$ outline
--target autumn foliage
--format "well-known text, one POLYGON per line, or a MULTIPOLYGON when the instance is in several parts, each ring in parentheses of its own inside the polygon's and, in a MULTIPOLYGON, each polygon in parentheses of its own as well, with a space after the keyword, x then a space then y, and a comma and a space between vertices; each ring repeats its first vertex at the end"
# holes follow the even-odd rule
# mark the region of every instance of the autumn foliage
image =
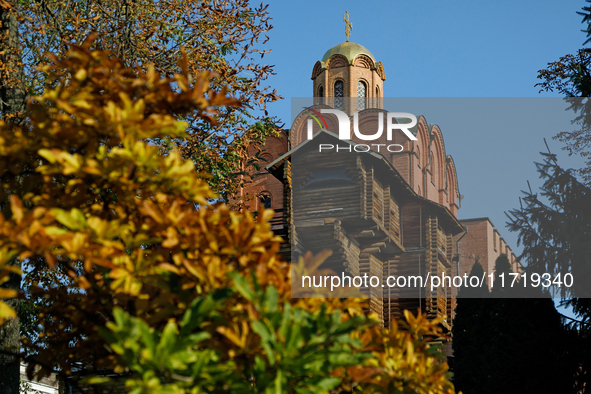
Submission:
MULTIPOLYGON (((290 269, 277 255, 280 241, 270 229, 271 210, 262 211, 256 218, 250 213, 230 210, 226 204, 214 203, 216 197, 190 161, 184 161, 176 148, 163 155, 153 140, 185 137, 187 123, 177 120, 189 112, 209 123, 223 109, 241 103, 209 85, 210 73, 192 73, 183 55, 177 74, 163 78, 151 66, 145 71, 128 68, 105 51, 90 50, 90 41, 81 46, 72 46, 64 58, 52 58, 53 65, 41 68, 49 77, 45 92, 31 99, 24 126, 0 123, 0 168, 2 212, 0 218, 0 279, 7 280, 11 259, 19 259, 31 279, 37 271, 51 272, 54 283, 31 283, 30 294, 47 300, 36 312, 37 341, 24 341, 22 355, 30 365, 29 373, 86 376, 76 383, 139 392, 202 393, 225 392, 324 393, 347 390, 369 393, 453 393, 442 354, 428 343, 442 335, 436 321, 406 313, 406 322, 393 322, 391 330, 380 328, 378 321, 363 314, 361 300, 291 298, 290 269), (115 371, 119 376, 103 376, 101 370, 115 371)), ((313 269, 326 255, 308 256, 299 262, 301 269, 313 269)), ((16 313, 0 301, 0 318, 13 318, 16 313)), ((2 289, 1 298, 15 297, 16 293, 2 289)))
MULTIPOLYGON (((155 138, 151 141, 165 153, 173 144, 184 159, 192 159, 198 171, 209 173, 208 183, 223 199, 236 192, 242 179, 241 159, 250 146, 264 143, 266 137, 276 133, 278 121, 266 113, 266 105, 281 98, 276 91, 266 84, 267 78, 274 74, 273 67, 266 61, 268 34, 273 28, 266 4, 257 4, 244 0, 199 1, 195 0, 133 1, 68 0, 20 1, 1 1, 0 6, 6 5, 7 11, 14 15, 14 24, 10 26, 12 41, 3 40, 4 50, 0 50, 0 88, 9 90, 16 85, 30 96, 42 94, 48 81, 48 74, 37 66, 49 63, 48 52, 64 57, 71 43, 80 45, 91 32, 99 32, 93 43, 94 48, 108 51, 135 74, 136 67, 146 72, 151 68, 168 78, 181 71, 178 63, 183 49, 186 57, 185 67, 192 75, 208 70, 215 72, 208 78, 213 91, 219 91, 226 86, 245 106, 223 106, 214 117, 215 122, 205 122, 198 112, 185 111, 183 118, 188 124, 182 137, 171 135, 164 139, 155 138)), ((0 116, 6 118, 5 109, 0 104, 0 116)), ((254 156, 249 162, 255 163, 260 159, 254 156)))

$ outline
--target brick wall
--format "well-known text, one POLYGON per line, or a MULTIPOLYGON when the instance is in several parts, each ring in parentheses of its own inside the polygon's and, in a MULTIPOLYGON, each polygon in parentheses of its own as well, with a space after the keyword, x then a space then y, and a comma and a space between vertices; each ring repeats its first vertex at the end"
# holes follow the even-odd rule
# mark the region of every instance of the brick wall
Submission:
MULTIPOLYGON (((477 258, 487 275, 493 272, 496 259, 503 253, 507 255, 514 272, 520 272, 521 270, 515 255, 505 241, 500 235, 499 231, 494 228, 494 225, 489 218, 478 218, 474 219, 459 220, 468 230, 465 236, 461 240, 459 244, 460 266, 460 270, 459 274, 469 273, 477 258)), ((455 237, 455 242, 462 236, 455 237)))
MULTIPOLYGON (((265 194, 271 196, 271 208, 276 210, 283 208, 283 184, 277 179, 265 170, 266 166, 288 151, 288 135, 285 130, 279 137, 269 137, 261 148, 263 152, 262 156, 267 160, 259 163, 262 168, 258 171, 251 169, 248 171, 251 178, 232 202, 235 203, 242 203, 247 210, 251 211, 256 211, 261 208, 260 195, 265 194)), ((251 147, 248 152, 251 157, 256 154, 257 147, 251 147)), ((247 181, 250 178, 246 177, 247 181)))

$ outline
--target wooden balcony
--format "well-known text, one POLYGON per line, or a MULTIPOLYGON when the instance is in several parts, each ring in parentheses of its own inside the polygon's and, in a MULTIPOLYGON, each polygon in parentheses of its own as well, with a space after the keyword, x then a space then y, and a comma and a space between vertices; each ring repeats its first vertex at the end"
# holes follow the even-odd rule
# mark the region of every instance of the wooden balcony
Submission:
POLYGON ((287 237, 288 229, 286 218, 284 216, 284 209, 275 209, 275 213, 273 217, 270 221, 271 229, 276 235, 281 235, 284 239, 287 237))

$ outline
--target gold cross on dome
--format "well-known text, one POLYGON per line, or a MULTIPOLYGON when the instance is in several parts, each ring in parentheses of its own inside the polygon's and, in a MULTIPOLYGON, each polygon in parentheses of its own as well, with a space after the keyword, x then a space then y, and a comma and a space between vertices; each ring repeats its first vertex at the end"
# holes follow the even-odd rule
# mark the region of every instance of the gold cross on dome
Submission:
POLYGON ((349 42, 349 39, 352 28, 352 25, 350 21, 349 20, 349 15, 348 11, 346 11, 346 15, 347 16, 343 15, 343 21, 346 23, 345 32, 347 38, 346 41, 349 42))

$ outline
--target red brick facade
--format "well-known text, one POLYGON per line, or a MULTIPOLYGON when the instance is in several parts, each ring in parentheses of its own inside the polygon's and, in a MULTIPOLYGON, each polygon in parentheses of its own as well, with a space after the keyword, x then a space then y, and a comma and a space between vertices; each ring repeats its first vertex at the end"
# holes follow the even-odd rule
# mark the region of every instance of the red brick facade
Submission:
MULTIPOLYGON (((261 168, 260 171, 252 173, 251 179, 249 179, 246 187, 242 188, 235 198, 239 202, 243 203, 245 208, 250 211, 259 211, 261 203, 261 197, 267 195, 271 197, 271 208, 275 210, 283 209, 283 185, 281 181, 271 175, 264 167, 288 151, 288 131, 284 130, 279 137, 272 137, 267 139, 264 146, 259 147, 263 150, 262 156, 264 161, 260 163, 261 168)), ((258 149, 252 146, 249 150, 249 155, 254 156, 258 149)))
POLYGON ((521 272, 522 268, 510 246, 506 245, 505 240, 501 237, 499 232, 489 218, 473 218, 459 221, 468 229, 465 234, 456 237, 456 242, 461 237, 459 259, 460 263, 459 274, 469 273, 473 264, 477 259, 487 274, 493 273, 496 259, 502 254, 506 254, 514 272, 521 272))

